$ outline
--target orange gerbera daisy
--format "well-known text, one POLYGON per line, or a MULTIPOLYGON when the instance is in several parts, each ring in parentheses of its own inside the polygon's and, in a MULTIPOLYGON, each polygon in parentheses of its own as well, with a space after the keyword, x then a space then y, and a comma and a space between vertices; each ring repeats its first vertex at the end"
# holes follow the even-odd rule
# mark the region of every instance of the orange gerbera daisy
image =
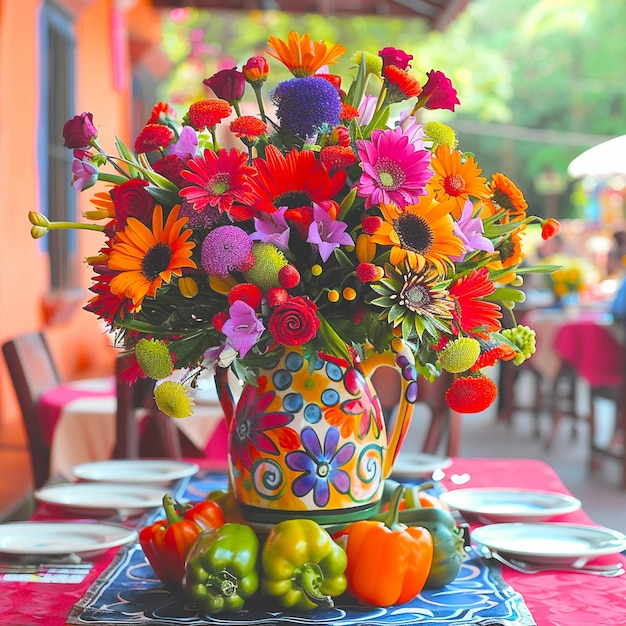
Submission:
POLYGON ((489 198, 485 200, 485 203, 493 206, 495 212, 504 209, 506 212, 505 222, 523 220, 526 216, 526 210, 528 206, 523 194, 517 186, 506 176, 500 173, 496 173, 492 175, 490 187, 492 194, 489 198))
POLYGON ((392 265, 397 266, 406 260, 411 269, 419 273, 426 264, 433 266, 443 275, 453 264, 449 257, 459 257, 465 249, 461 241, 453 232, 455 224, 450 214, 454 204, 450 202, 438 203, 430 196, 423 196, 417 204, 407 205, 403 211, 393 204, 380 204, 383 220, 380 226, 371 237, 371 242, 386 246, 391 246, 390 259, 392 265))
POLYGON ((514 230, 501 240, 495 247, 496 251, 500 253, 500 259, 488 264, 487 267, 496 272, 498 283, 507 284, 513 281, 516 277, 515 271, 505 272, 506 268, 513 268, 520 264, 524 256, 522 248, 522 237, 525 233, 526 225, 524 224, 514 230))
POLYGON ((109 269, 121 272, 110 280, 110 289, 113 294, 120 294, 132 300, 134 307, 138 310, 146 296, 154 298, 158 289, 165 283, 171 282, 173 276, 181 276, 183 268, 197 268, 191 257, 195 243, 189 240, 193 230, 187 228, 183 229, 187 222, 187 218, 178 218, 180 206, 175 206, 170 213, 164 226, 162 206, 157 205, 154 211, 151 229, 135 218, 129 218, 125 230, 117 232, 111 247, 108 264, 109 269))
POLYGON ((432 159, 431 166, 435 172, 430 184, 435 193, 437 201, 451 200, 455 201, 456 206, 453 212, 453 218, 459 219, 465 202, 472 196, 479 198, 488 198, 492 193, 485 177, 479 176, 482 172, 474 158, 470 156, 465 157, 462 153, 445 145, 440 145, 432 159))
POLYGON ((308 32, 301 36, 296 32, 289 32, 287 43, 276 37, 270 36, 267 43, 273 50, 267 50, 268 54, 282 62, 295 77, 311 76, 324 65, 336 64, 337 60, 346 50, 341 44, 335 44, 330 48, 322 41, 316 42, 311 40, 308 32))

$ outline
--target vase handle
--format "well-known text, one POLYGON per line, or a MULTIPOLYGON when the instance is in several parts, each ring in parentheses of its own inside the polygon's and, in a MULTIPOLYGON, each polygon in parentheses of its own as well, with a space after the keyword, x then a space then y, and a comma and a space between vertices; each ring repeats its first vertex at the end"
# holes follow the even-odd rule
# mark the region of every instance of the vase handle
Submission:
POLYGON ((398 408, 392 432, 387 434, 387 451, 384 458, 383 477, 388 478, 407 433, 413 414, 413 406, 417 400, 417 374, 413 354, 404 346, 399 353, 389 352, 377 353, 367 358, 362 364, 364 375, 369 378, 381 366, 391 367, 399 371, 401 379, 401 390, 398 408))
POLYGON ((235 413, 235 403, 233 394, 229 382, 229 368, 227 368, 216 366, 215 371, 215 381, 218 398, 224 414, 226 423, 229 428, 235 413))

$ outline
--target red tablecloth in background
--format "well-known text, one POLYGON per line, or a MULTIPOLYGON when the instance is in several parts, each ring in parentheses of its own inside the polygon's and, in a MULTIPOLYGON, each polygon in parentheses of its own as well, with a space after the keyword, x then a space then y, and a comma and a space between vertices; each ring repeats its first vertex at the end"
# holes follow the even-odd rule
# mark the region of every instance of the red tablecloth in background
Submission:
MULTIPOLYGON (((541 626, 613 626, 624 623, 626 614, 626 577, 606 578, 560 572, 549 572, 536 575, 524 575, 503 567, 503 576, 524 598, 537 623, 541 626)), ((116 551, 111 550, 96 560, 94 569, 81 584, 12 583, 0 581, 0 624, 14 626, 64 626, 72 607, 87 591, 92 583, 110 563, 116 551)), ((542 461, 518 459, 479 459, 457 458, 445 472, 444 485, 450 489, 457 487, 516 487, 569 493, 553 469, 542 461)), ((593 513, 581 510, 553 520, 592 525, 593 513)), ((626 557, 613 555, 602 559, 612 561, 620 559, 626 563, 626 557)), ((39 510, 38 519, 46 516, 45 510, 39 510)))

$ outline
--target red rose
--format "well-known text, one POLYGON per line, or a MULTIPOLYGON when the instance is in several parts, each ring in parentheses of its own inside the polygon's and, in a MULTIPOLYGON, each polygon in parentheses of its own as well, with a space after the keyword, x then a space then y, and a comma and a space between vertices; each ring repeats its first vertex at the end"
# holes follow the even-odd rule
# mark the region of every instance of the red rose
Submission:
POLYGON ((155 171, 172 182, 180 188, 188 185, 189 183, 182 177, 181 173, 186 167, 186 161, 180 157, 174 154, 171 154, 155 161, 152 166, 155 171))
POLYGON ((383 64, 383 69, 390 65, 394 65, 400 69, 405 70, 409 67, 409 63, 413 59, 413 55, 408 54, 402 50, 391 47, 386 47, 379 51, 378 55, 381 57, 383 64))
POLYGON ((210 88, 218 98, 225 100, 231 104, 240 101, 243 97, 245 90, 246 81, 243 73, 233 68, 219 71, 209 78, 203 80, 203 84, 210 88))
POLYGON ((150 225, 152 220, 152 215, 155 205, 155 201, 152 196, 146 189, 149 183, 147 181, 138 179, 132 179, 111 190, 110 194, 113 200, 113 202, 118 230, 125 228, 129 217, 133 217, 139 220, 146 225, 150 225))
POLYGON ((78 148, 85 148, 89 146, 91 140, 97 138, 98 134, 97 130, 92 122, 93 116, 91 113, 84 112, 76 116, 66 122, 63 128, 64 146, 71 149, 78 148))
POLYGON ((289 299, 285 303, 274 308, 268 321, 268 329, 278 343, 290 346, 297 346, 302 345, 314 338, 319 328, 319 320, 316 315, 317 308, 315 304, 306 297, 297 296, 289 299))
POLYGON ((455 105, 460 104, 456 91, 452 85, 451 81, 443 72, 432 70, 427 73, 428 79, 419 96, 418 104, 430 110, 435 109, 447 109, 453 111, 455 110, 455 105))

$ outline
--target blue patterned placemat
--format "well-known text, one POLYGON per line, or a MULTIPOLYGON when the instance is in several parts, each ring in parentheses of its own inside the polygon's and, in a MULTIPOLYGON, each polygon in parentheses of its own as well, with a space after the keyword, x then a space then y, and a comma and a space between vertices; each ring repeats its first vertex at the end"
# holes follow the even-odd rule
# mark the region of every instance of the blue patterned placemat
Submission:
MULTIPOLYGON (((128 624, 155 626, 203 626, 207 624, 220 624, 243 625, 328 624, 334 626, 354 626, 364 624, 450 624, 456 626, 480 625, 485 626, 536 626, 521 596, 502 579, 498 568, 489 568, 480 560, 468 555, 458 576, 453 582, 439 589, 426 589, 411 602, 382 608, 361 604, 347 595, 336 600, 336 607, 332 609, 320 608, 305 614, 289 614, 268 610, 260 601, 250 603, 245 610, 238 613, 202 617, 182 593, 167 589, 156 577, 138 544, 122 551, 112 568, 94 584, 85 597, 75 606, 69 619, 68 624, 113 624, 121 626, 128 624)), ((227 487, 225 475, 202 472, 187 484, 183 499, 196 500, 211 490, 227 487)), ((152 516, 155 520, 162 512, 157 512, 152 516)))

